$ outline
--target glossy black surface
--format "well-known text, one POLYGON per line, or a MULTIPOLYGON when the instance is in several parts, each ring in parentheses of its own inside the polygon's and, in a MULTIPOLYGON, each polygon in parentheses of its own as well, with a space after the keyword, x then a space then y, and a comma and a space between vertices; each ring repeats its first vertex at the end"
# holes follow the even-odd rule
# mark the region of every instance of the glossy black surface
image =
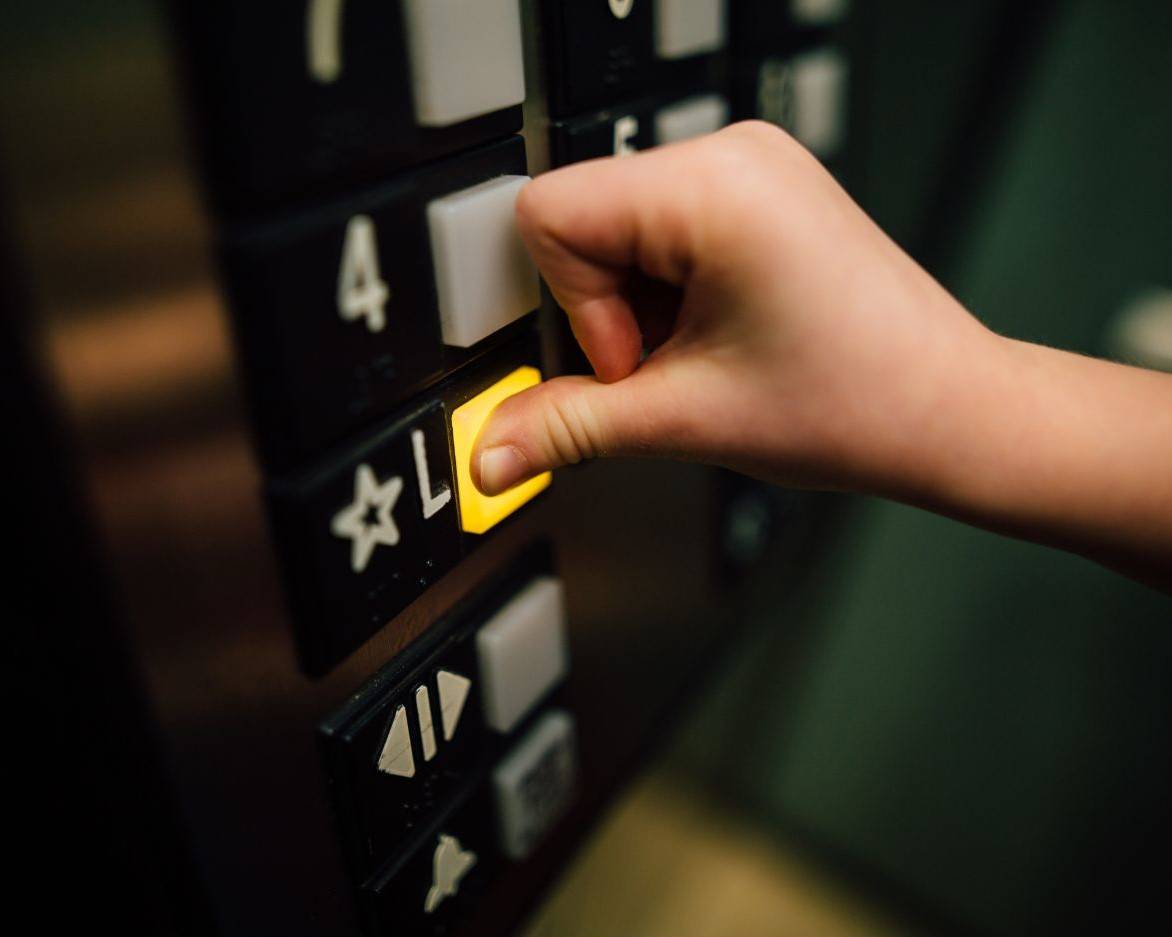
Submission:
POLYGON ((527 172, 522 139, 510 138, 409 173, 390 176, 384 184, 346 198, 260 222, 234 226, 225 233, 222 250, 228 290, 260 449, 268 465, 282 469, 392 412, 411 395, 514 332, 506 329, 466 350, 446 347, 442 343, 426 210, 431 200, 501 175, 527 172), (381 323, 366 317, 344 318, 340 310, 339 284, 348 227, 354 218, 368 219, 374 230, 380 277, 389 291, 381 323))
POLYGON ((339 72, 331 81, 315 77, 309 61, 307 31, 310 14, 308 3, 256 3, 227 0, 181 0, 176 27, 188 55, 188 81, 199 104, 199 127, 210 191, 216 202, 233 214, 343 191, 351 186, 384 179, 389 173, 497 138, 521 128, 521 109, 518 105, 445 128, 421 128, 415 122, 401 4, 396 0, 347 0, 340 5, 339 72))

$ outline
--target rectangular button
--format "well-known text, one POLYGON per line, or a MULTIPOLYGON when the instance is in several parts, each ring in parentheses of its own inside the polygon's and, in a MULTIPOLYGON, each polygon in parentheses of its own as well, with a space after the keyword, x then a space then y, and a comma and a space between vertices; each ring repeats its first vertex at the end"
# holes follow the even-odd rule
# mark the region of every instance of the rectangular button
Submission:
POLYGON ((710 94, 688 98, 663 108, 655 115, 656 143, 663 144, 677 142, 714 132, 727 124, 729 117, 728 103, 722 95, 710 94))
POLYGON ((472 480, 470 466, 472 450, 479 431, 493 410, 506 399, 541 382, 541 373, 535 368, 523 365, 452 410, 452 433, 459 503, 460 523, 463 531, 474 534, 483 534, 532 499, 549 486, 552 476, 548 471, 497 496, 486 496, 477 489, 472 480))
POLYGON ((521 103, 525 96, 520 13, 518 0, 415 0, 404 0, 412 75, 416 119, 424 126, 446 126, 479 115, 521 103))
POLYGON ((515 203, 520 190, 530 179, 509 174, 430 202, 427 211, 443 343, 466 349, 539 306, 540 296, 538 273, 515 227, 515 203))
POLYGON ((792 132, 797 139, 819 158, 828 159, 836 155, 841 148, 846 130, 848 71, 846 59, 840 52, 831 48, 819 48, 795 56, 790 65, 793 96, 792 132))
POLYGON ((518 860, 525 858, 548 832, 570 803, 576 779, 575 733, 573 720, 565 711, 555 710, 544 714, 508 755, 493 770, 492 781, 500 829, 502 851, 510 858, 518 860))
POLYGON ((655 0, 656 51, 658 56, 665 59, 678 59, 716 51, 725 45, 726 37, 725 14, 725 0, 655 0))
POLYGON ((481 628, 476 637, 477 652, 486 724, 499 732, 509 732, 537 702, 564 677, 568 669, 568 658, 563 590, 560 580, 549 575, 533 581, 516 595, 481 628))
POLYGON ((468 360, 469 353, 442 343, 433 261, 427 230, 427 204, 501 175, 522 175, 525 171, 524 144, 514 137, 400 177, 354 197, 266 222, 236 226, 228 232, 223 249, 227 283, 261 455, 270 467, 284 468, 392 412, 410 396, 468 360))
POLYGON ((281 4, 206 0, 176 4, 182 17, 177 33, 189 57, 202 147, 215 200, 234 214, 338 193, 385 178, 388 173, 488 142, 521 128, 521 46, 516 0, 478 0, 474 3, 402 0, 307 0, 281 4))

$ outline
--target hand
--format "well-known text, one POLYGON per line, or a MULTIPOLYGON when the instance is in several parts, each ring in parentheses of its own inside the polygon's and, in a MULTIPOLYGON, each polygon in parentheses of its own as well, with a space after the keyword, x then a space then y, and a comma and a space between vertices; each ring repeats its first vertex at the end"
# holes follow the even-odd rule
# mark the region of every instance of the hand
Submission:
POLYGON ((599 455, 658 455, 710 461, 784 483, 810 486, 882 488, 904 470, 910 449, 940 420, 941 397, 973 351, 996 340, 870 221, 812 156, 782 131, 764 123, 744 123, 698 140, 619 159, 596 160, 546 174, 523 189, 517 208, 519 229, 598 377, 560 377, 504 403, 486 426, 473 456, 472 477, 486 493, 497 493, 538 472, 599 455))
POLYGON ((523 189, 516 210, 521 233, 597 376, 556 378, 504 402, 481 431, 470 466, 475 484, 491 495, 539 472, 594 456, 653 455, 708 461, 788 485, 855 490, 892 497, 998 530, 1085 553, 1163 588, 1172 584, 1172 377, 1005 339, 986 329, 866 217, 812 156, 776 127, 746 122, 701 139, 624 158, 593 161, 543 175, 523 189))

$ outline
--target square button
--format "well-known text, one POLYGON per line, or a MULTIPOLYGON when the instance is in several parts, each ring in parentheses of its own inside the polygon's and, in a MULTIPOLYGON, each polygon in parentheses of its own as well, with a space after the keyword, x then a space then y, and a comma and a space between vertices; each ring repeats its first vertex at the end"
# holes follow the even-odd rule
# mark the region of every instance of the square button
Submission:
POLYGON ((714 132, 727 124, 729 115, 728 103, 722 95, 711 94, 689 98, 660 110, 655 118, 657 143, 663 144, 677 142, 714 132))
POLYGON ((476 642, 485 720, 490 727, 500 732, 509 732, 521 719, 568 671, 568 660, 563 590, 560 580, 549 575, 534 580, 506 603, 477 633, 476 642))
POLYGON ((840 149, 846 134, 846 104, 848 85, 848 68, 845 58, 835 49, 821 48, 806 52, 794 58, 792 64, 793 110, 793 133, 796 139, 817 156, 824 159, 834 156, 840 149))
POLYGON ((517 232, 514 217, 515 202, 522 187, 530 180, 527 176, 505 175, 430 202, 427 211, 442 332, 445 345, 467 348, 538 307, 540 299, 538 273, 517 232))
POLYGON ((520 13, 517 0, 404 0, 416 119, 421 126, 440 127, 523 102, 525 94, 520 13))
POLYGON ((576 762, 573 720, 566 712, 556 710, 544 714, 541 719, 493 771, 492 782, 497 806, 502 851, 512 859, 524 859, 564 812, 571 799, 576 777, 576 762))
POLYGON ((532 366, 522 366, 453 410, 451 420, 454 457, 456 461, 457 487, 461 529, 468 533, 483 534, 532 499, 551 484, 551 473, 544 473, 497 496, 484 496, 475 486, 471 478, 470 465, 472 449, 479 431, 495 408, 506 399, 541 382, 541 373, 532 366))
POLYGON ((725 12, 725 0, 656 0, 656 50, 658 57, 666 59, 678 59, 715 51, 723 47, 726 41, 725 12))

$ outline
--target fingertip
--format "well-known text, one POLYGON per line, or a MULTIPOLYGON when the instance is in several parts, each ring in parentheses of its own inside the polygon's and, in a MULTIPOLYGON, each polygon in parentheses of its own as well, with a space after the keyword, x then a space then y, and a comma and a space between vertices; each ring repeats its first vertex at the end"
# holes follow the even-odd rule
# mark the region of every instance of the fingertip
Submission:
POLYGON ((621 296, 613 295, 581 306, 569 312, 571 327, 576 340, 588 359, 597 379, 604 383, 614 383, 630 375, 638 366, 642 353, 642 336, 634 315, 627 302, 621 296))

